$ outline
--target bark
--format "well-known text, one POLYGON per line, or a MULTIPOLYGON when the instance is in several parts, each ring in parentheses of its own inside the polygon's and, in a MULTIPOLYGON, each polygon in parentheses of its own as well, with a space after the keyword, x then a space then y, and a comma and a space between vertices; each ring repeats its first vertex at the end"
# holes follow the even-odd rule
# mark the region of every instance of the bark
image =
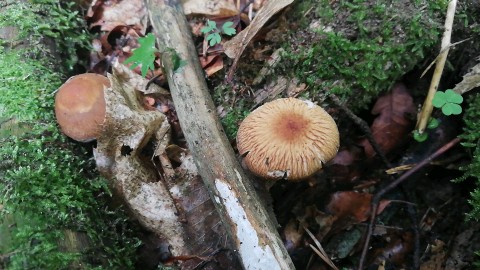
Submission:
POLYGON ((244 268, 249 269, 294 269, 293 264, 276 230, 275 223, 270 219, 268 214, 247 176, 243 171, 234 153, 218 120, 215 107, 209 93, 193 42, 191 38, 191 33, 181 7, 178 1, 146 0, 149 15, 155 31, 162 55, 162 64, 169 83, 171 93, 182 128, 200 174, 216 207, 237 251, 244 268), (172 58, 175 54, 188 63, 183 67, 175 70, 175 62, 172 58))

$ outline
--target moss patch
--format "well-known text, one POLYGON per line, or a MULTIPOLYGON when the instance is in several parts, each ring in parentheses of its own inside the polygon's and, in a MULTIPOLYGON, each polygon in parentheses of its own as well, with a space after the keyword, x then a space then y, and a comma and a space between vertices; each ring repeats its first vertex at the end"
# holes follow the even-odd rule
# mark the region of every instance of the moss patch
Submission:
POLYGON ((468 177, 476 178, 476 188, 471 193, 472 199, 469 201, 473 208, 472 212, 467 216, 472 219, 480 220, 480 123, 477 121, 480 117, 480 94, 476 94, 468 99, 469 106, 466 110, 464 116, 465 127, 464 128, 464 133, 460 136, 464 141, 462 144, 470 150, 472 159, 470 164, 462 168, 464 171, 464 176, 458 180, 464 180, 468 177))
MULTIPOLYGON (((84 30, 68 9, 69 5, 61 6, 61 1, 42 0, 25 3, 12 3, 0 15, 0 28, 8 26, 14 21, 19 30, 16 39, 3 42, 0 48, 0 64, 3 68, 0 73, 0 167, 0 254, 6 255, 0 263, 0 269, 46 269, 87 268, 124 269, 133 268, 138 240, 134 236, 134 227, 122 209, 113 209, 107 206, 110 195, 104 179, 99 178, 94 165, 87 151, 66 139, 57 128, 53 111, 54 92, 60 85, 65 75, 56 71, 62 68, 62 64, 52 62, 51 54, 42 41, 45 37, 59 38, 56 49, 72 46, 73 51, 82 41, 84 30), (86 235, 85 245, 69 245, 63 240, 72 235, 86 235), (73 41, 72 37, 81 39, 73 41)), ((72 67, 76 57, 70 57, 67 66, 72 67)), ((75 56, 75 52, 67 50, 61 54, 75 56)))
POLYGON ((296 77, 309 86, 309 91, 303 94, 308 98, 322 99, 326 92, 335 93, 348 102, 349 106, 354 109, 364 108, 381 92, 387 90, 398 79, 423 60, 427 52, 438 44, 442 24, 439 16, 446 6, 446 1, 360 1, 356 0, 342 1, 315 0, 302 2, 296 7, 292 18, 304 18, 299 24, 302 30, 291 33, 284 57, 283 73, 296 77))

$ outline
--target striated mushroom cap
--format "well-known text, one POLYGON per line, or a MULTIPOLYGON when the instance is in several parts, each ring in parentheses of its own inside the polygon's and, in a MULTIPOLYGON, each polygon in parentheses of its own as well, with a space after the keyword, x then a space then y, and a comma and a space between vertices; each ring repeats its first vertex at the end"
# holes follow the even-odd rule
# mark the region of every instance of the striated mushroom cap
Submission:
POLYGON ((310 176, 322 168, 323 164, 332 159, 337 153, 339 146, 339 134, 337 126, 333 119, 325 110, 311 102, 293 98, 282 98, 267 103, 253 111, 240 125, 237 135, 237 146, 240 154, 244 157, 244 161, 249 170, 259 176, 269 179, 278 179, 299 180, 310 176))
POLYGON ((58 122, 64 134, 77 141, 86 142, 93 140, 100 134, 101 126, 105 120, 106 106, 104 98, 104 87, 110 87, 110 82, 107 77, 100 75, 91 73, 87 73, 71 77, 59 89, 55 98, 55 114, 58 122))

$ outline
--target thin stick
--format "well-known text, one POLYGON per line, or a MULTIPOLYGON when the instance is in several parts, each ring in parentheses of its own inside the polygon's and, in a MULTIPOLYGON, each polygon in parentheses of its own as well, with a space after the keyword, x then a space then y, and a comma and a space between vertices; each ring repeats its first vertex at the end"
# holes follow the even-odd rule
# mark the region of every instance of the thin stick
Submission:
POLYGON ((456 8, 457 0, 451 0, 448 5, 445 23, 445 29, 442 40, 440 54, 438 58, 427 96, 424 102, 419 118, 417 125, 417 131, 421 134, 424 132, 433 109, 432 101, 436 92, 438 88, 439 84, 451 43, 451 37, 453 21, 456 8))
POLYGON ((314 242, 316 246, 316 247, 310 244, 309 245, 316 254, 326 263, 333 269, 335 270, 339 270, 338 269, 334 264, 325 251, 321 245, 321 244, 310 231, 308 228, 304 227, 304 228, 308 234, 314 242))
POLYGON ((414 167, 410 170, 406 172, 397 179, 392 182, 387 186, 382 189, 373 196, 372 200, 370 213, 371 213, 369 224, 367 231, 363 248, 358 267, 358 270, 364 269, 363 268, 370 243, 371 236, 373 231, 376 215, 376 211, 373 209, 377 209, 381 198, 387 193, 396 187, 411 176, 433 160, 460 142, 461 138, 455 138, 446 144, 435 152, 430 156, 419 163, 414 167))

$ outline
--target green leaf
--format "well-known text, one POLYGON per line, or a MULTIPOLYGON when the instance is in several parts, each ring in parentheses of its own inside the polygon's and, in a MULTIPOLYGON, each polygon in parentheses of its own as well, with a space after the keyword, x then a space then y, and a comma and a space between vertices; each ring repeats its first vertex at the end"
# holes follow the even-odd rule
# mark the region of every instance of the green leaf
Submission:
POLYGON ((236 34, 236 29, 234 28, 232 28, 233 22, 228 21, 230 22, 225 22, 222 26, 223 33, 225 33, 227 35, 231 36, 236 34))
POLYGON ((418 142, 422 142, 426 140, 427 140, 428 136, 429 135, 425 132, 423 133, 419 133, 418 130, 415 130, 413 133, 413 135, 414 139, 418 142))
POLYGON ((447 103, 445 93, 441 91, 437 91, 434 96, 433 100, 432 101, 432 105, 437 108, 441 108, 447 103))
POLYGON ((216 22, 214 21, 207 20, 207 22, 205 26, 201 28, 201 33, 205 34, 210 32, 216 29, 217 29, 216 24, 216 22))
POLYGON ((430 118, 428 122, 427 127, 429 129, 434 129, 438 127, 439 125, 439 120, 435 118, 430 118))
POLYGON ((146 36, 138 39, 139 44, 140 42, 140 47, 134 50, 132 56, 127 59, 123 64, 133 63, 129 68, 133 69, 139 65, 141 65, 141 72, 143 77, 146 77, 148 70, 154 70, 155 53, 159 51, 155 48, 155 36, 151 33, 146 36))
POLYGON ((445 93, 446 100, 451 103, 461 104, 463 101, 463 97, 458 93, 450 89, 448 90, 446 90, 445 93))
POLYGON ((207 41, 209 41, 209 46, 213 46, 220 43, 221 41, 221 37, 219 33, 212 33, 207 36, 207 41))
POLYGON ((187 61, 183 60, 173 48, 168 48, 166 49, 170 52, 171 58, 171 60, 173 64, 173 71, 174 73, 187 64, 187 61))
POLYGON ((442 108, 442 112, 446 115, 448 116, 454 114, 452 115, 457 115, 461 113, 462 111, 462 109, 460 105, 453 103, 446 103, 442 108))

